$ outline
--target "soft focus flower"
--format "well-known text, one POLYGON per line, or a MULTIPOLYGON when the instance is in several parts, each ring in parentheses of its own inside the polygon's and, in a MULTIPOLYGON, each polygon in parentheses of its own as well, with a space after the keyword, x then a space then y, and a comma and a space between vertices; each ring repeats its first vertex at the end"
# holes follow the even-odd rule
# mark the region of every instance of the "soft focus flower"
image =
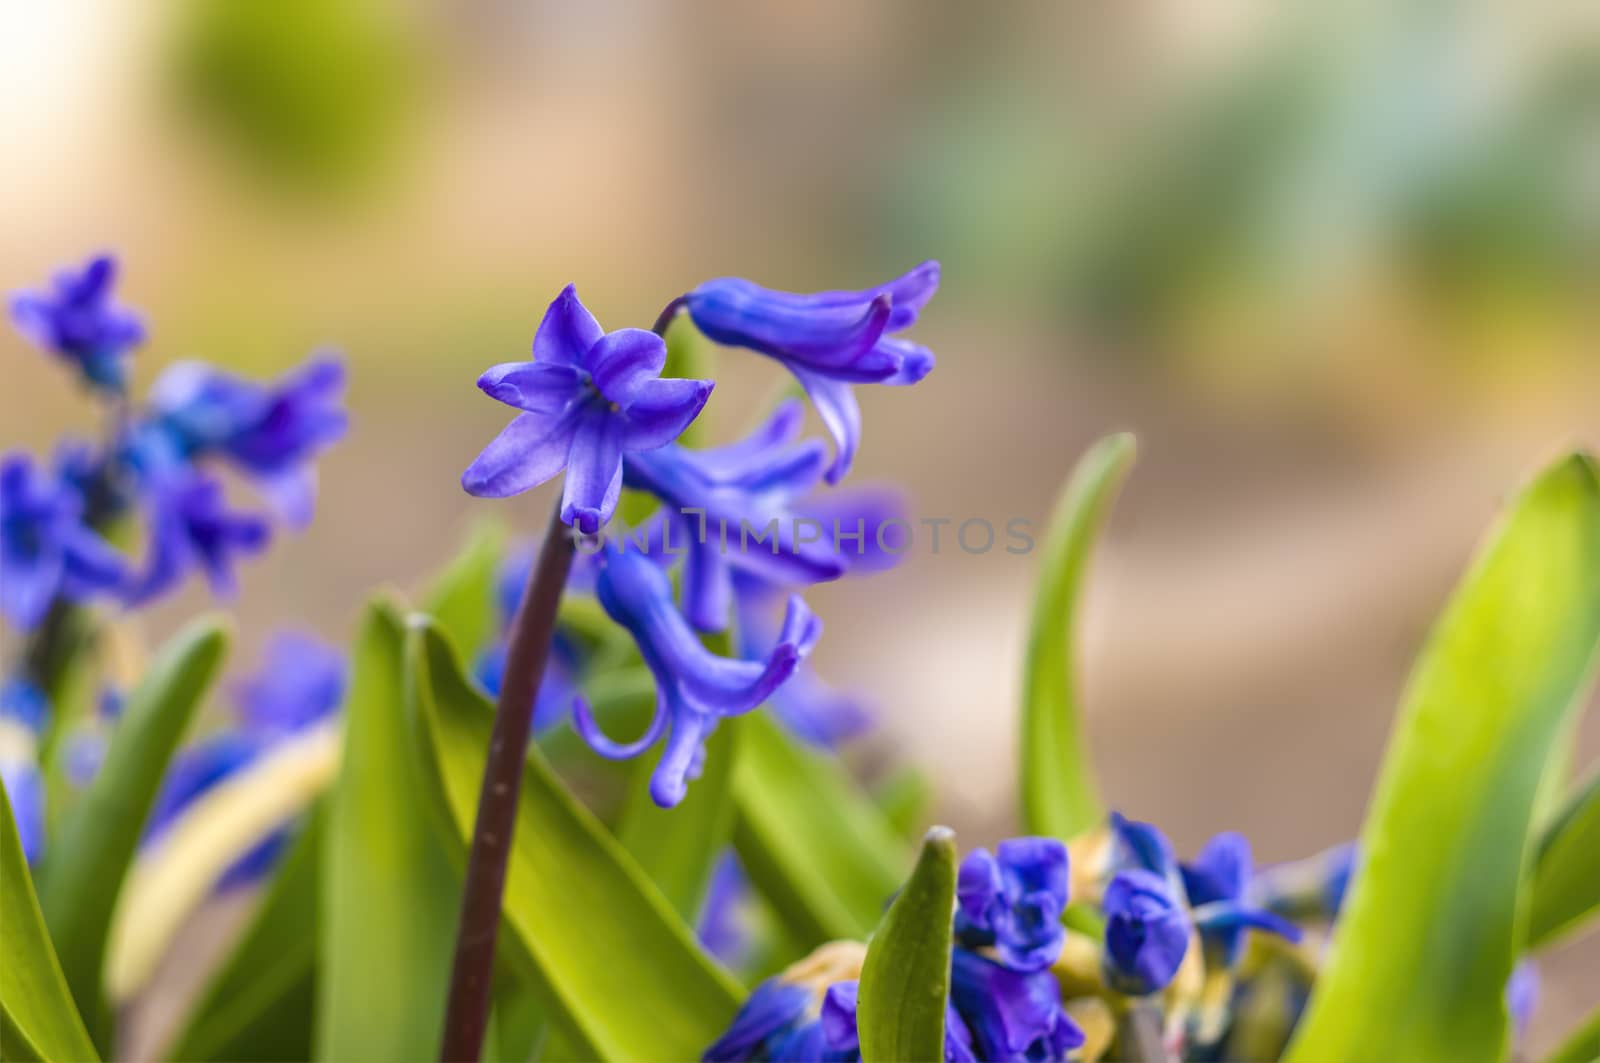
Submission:
POLYGON ((1067 1053, 1082 1044, 1085 1036, 1062 1007, 1060 984, 1049 970, 1019 972, 964 948, 956 948, 952 953, 951 1004, 965 1022, 977 1058, 990 1061, 1029 1060, 1064 1060, 1067 1053))
POLYGON ((48 703, 40 690, 32 683, 13 678, 0 683, 0 785, 4 786, 25 858, 30 864, 36 861, 44 849, 46 796, 38 759, 38 741, 49 715, 48 703))
POLYGON ((854 994, 840 985, 853 985, 859 976, 866 948, 856 942, 827 943, 779 974, 762 982, 753 990, 727 1030, 701 1057, 707 1063, 739 1063, 743 1061, 792 1061, 796 1063, 841 1063, 859 1058, 859 1047, 854 1042, 854 994), (829 1044, 830 1032, 839 1044, 829 1044))
MULTIPOLYGON (((771 697, 768 707, 791 734, 814 746, 831 749, 869 729, 873 721, 873 716, 860 697, 837 690, 822 679, 808 659, 798 664, 793 674, 771 697)), ((738 625, 738 649, 745 659, 757 659, 761 649, 773 644, 779 637, 780 594, 737 573, 734 580, 738 625)))
POLYGON ((1049 966, 1058 957, 1065 932, 1060 920, 1068 898, 1068 856, 1065 844, 1053 838, 1027 837, 1002 840, 994 855, 981 848, 969 854, 960 865, 957 892, 956 934, 970 948, 992 946, 1005 965, 1015 971, 1036 971, 1049 966))
POLYGON ((1530 959, 1525 959, 1514 968, 1505 988, 1505 1001, 1512 1023, 1514 1040, 1520 1043, 1525 1041, 1527 1033, 1539 996, 1540 980, 1536 963, 1530 959))
POLYGON ((1249 892, 1252 903, 1289 918, 1331 920, 1339 914, 1357 863, 1358 851, 1356 843, 1351 842, 1338 845, 1304 859, 1265 868, 1252 879, 1249 892))
POLYGON ((657 448, 675 439, 697 416, 714 387, 710 381, 658 378, 667 356, 664 341, 653 332, 630 328, 605 334, 569 284, 550 306, 535 336, 532 361, 500 364, 482 374, 477 385, 494 399, 523 410, 462 474, 462 485, 471 495, 504 497, 526 491, 566 470, 561 520, 585 533, 595 533, 613 514, 620 494, 623 454, 657 448))
POLYGON ((695 924, 696 936, 704 948, 726 966, 736 968, 743 964, 751 944, 751 936, 744 911, 752 898, 751 885, 735 853, 730 848, 719 855, 714 865, 695 924))
POLYGON ((1266 930, 1293 942, 1300 941, 1300 930, 1293 923, 1267 910, 1250 905, 1247 901, 1253 876, 1253 864, 1249 841, 1236 832, 1224 832, 1213 837, 1192 862, 1181 864, 1181 872, 1194 921, 1201 934, 1208 961, 1230 968, 1237 962, 1246 928, 1266 930))
POLYGON ((296 527, 309 522, 315 491, 312 457, 345 434, 348 419, 341 400, 346 376, 341 360, 319 354, 271 385, 242 379, 200 362, 180 362, 166 369, 152 387, 150 398, 154 428, 165 435, 177 453, 190 460, 213 454, 224 456, 251 477, 296 527))
POLYGON ((177 586, 194 567, 204 570, 214 594, 230 596, 237 585, 232 569, 237 558, 262 552, 270 539, 271 527, 261 516, 228 510, 221 482, 197 469, 185 469, 156 477, 144 492, 150 540, 148 560, 128 596, 131 604, 142 604, 177 586))
POLYGON ((607 614, 631 633, 658 686, 657 714, 642 738, 625 746, 612 741, 599 730, 581 698, 574 704, 574 723, 580 734, 602 756, 619 759, 635 756, 651 745, 666 726, 670 733, 651 782, 651 797, 664 808, 676 805, 683 797, 688 780, 697 774, 704 741, 722 717, 744 713, 760 705, 792 675, 798 663, 809 654, 820 634, 821 624, 798 597, 791 598, 778 642, 762 661, 734 660, 717 656, 703 646, 673 602, 671 584, 659 567, 638 552, 605 545, 596 592, 607 614))
POLYGON ((1193 929, 1186 911, 1163 877, 1141 868, 1117 872, 1106 889, 1102 905, 1106 922, 1104 968, 1106 981, 1114 990, 1130 995, 1146 995, 1164 988, 1176 974, 1188 948, 1193 929))
POLYGON ((41 475, 26 455, 12 452, 0 460, 0 613, 21 630, 36 628, 58 597, 77 602, 121 588, 125 576, 122 558, 82 522, 82 496, 72 487, 41 475))
POLYGON ((277 634, 267 643, 261 668, 235 686, 233 693, 238 714, 248 728, 264 734, 293 732, 325 719, 341 705, 346 685, 346 666, 343 654, 317 639, 298 632, 286 631, 277 634))
POLYGON ((933 369, 934 355, 924 347, 892 336, 911 326, 939 285, 940 265, 930 260, 887 284, 863 290, 797 294, 763 288, 745 279, 726 277, 706 282, 684 296, 684 303, 699 331, 720 344, 747 348, 769 356, 784 364, 803 386, 836 443, 836 456, 826 475, 829 483, 837 483, 848 472, 860 440, 860 411, 851 386, 856 383, 913 384, 933 369))
MULTIPOLYGON (((578 678, 583 667, 585 654, 579 640, 558 626, 553 638, 534 708, 531 726, 534 734, 541 733, 565 720, 575 698, 579 695, 578 678)), ((535 551, 530 547, 513 551, 500 566, 495 583, 495 597, 501 633, 509 630, 526 589, 535 558, 535 551)), ((489 697, 497 697, 502 686, 509 644, 502 635, 478 655, 473 671, 474 675, 489 697)), ((567 584, 570 591, 592 575, 592 565, 586 563, 591 555, 582 554, 575 561, 567 584)))
POLYGON ((144 328, 137 314, 114 304, 112 291, 117 271, 115 259, 105 254, 90 259, 82 268, 58 270, 48 291, 15 293, 11 301, 11 315, 18 329, 37 345, 63 359, 74 363, 90 385, 109 392, 121 392, 124 388, 126 355, 145 338, 144 328))

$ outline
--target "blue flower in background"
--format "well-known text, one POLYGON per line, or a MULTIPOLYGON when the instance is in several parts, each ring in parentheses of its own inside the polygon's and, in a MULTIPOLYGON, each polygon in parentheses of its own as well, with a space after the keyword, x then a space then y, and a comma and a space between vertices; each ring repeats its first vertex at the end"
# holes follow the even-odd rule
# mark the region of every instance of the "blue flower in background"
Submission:
POLYGON ((564 522, 592 535, 612 517, 620 495, 623 454, 657 448, 674 440, 698 415, 712 391, 711 381, 659 378, 667 355, 664 341, 655 333, 634 328, 605 333, 569 285, 549 307, 534 339, 532 361, 500 364, 486 371, 478 381, 479 388, 498 401, 523 410, 462 474, 462 486, 473 496, 505 497, 526 491, 566 470, 561 513, 564 522))
POLYGON ((1106 922, 1104 968, 1107 984, 1119 992, 1140 997, 1164 988, 1175 976, 1187 952, 1193 928, 1181 899, 1174 894, 1164 876, 1138 868, 1118 872, 1107 886, 1102 903, 1106 922))
POLYGON ((763 661, 733 660, 717 656, 705 648, 674 604, 669 579, 648 557, 607 544, 604 548, 596 594, 608 615, 631 633, 658 686, 658 706, 652 723, 640 740, 627 745, 616 744, 601 732, 581 699, 574 704, 574 722, 580 734, 600 755, 616 759, 636 756, 652 744, 666 726, 671 729, 651 783, 651 797, 662 807, 674 807, 683 797, 688 780, 697 774, 704 741, 722 717, 747 712, 764 702, 792 675, 799 662, 808 655, 820 634, 821 624, 798 597, 791 598, 779 640, 763 661))
POLYGON ((107 254, 90 259, 81 269, 59 269, 48 290, 14 294, 10 307, 12 318, 19 330, 38 346, 75 365, 92 388, 119 393, 124 389, 126 356, 144 339, 145 331, 138 315, 113 303, 113 289, 117 271, 116 260, 107 254))
POLYGON ((836 443, 836 456, 825 477, 835 484, 848 473, 859 443, 862 418, 851 386, 858 383, 905 385, 917 382, 933 369, 934 357, 926 348, 892 335, 912 326, 939 286, 940 264, 929 260, 887 284, 862 290, 798 294, 763 288, 743 278, 719 278, 706 282, 684 296, 684 304, 698 329, 717 343, 751 349, 780 361, 799 380, 836 443))
POLYGON ((1049 970, 1019 972, 964 948, 956 948, 952 954, 950 1003, 966 1023, 977 1058, 992 1061, 1025 1060, 1063 1060, 1070 1051, 1084 1043, 1084 1033, 1063 1009, 1060 985, 1049 970))
MULTIPOLYGON (((509 630, 526 589, 535 559, 535 549, 527 546, 512 551, 499 567, 495 584, 495 598, 501 636, 480 653, 474 665, 474 676, 491 698, 498 696, 503 680, 508 648, 503 633, 509 630)), ((580 641, 569 632, 558 627, 552 640, 532 719, 532 733, 539 734, 562 722, 579 693, 578 678, 584 666, 585 653, 580 641)), ((586 563, 591 555, 583 554, 576 559, 568 581, 568 590, 575 590, 593 575, 593 566, 586 563)))
POLYGON ((83 498, 73 487, 40 474, 25 454, 11 453, 0 459, 0 578, 0 613, 24 632, 38 626, 58 598, 81 602, 100 594, 119 592, 126 578, 122 558, 82 521, 83 498))
POLYGON ((706 950, 726 966, 737 969, 744 962, 752 939, 742 913, 752 896, 750 883, 736 855, 731 848, 721 853, 714 864, 695 925, 696 936, 706 950))
POLYGON ((725 1033, 701 1056, 705 1063, 737 1063, 741 1061, 793 1061, 797 1063, 846 1063, 860 1058, 855 1035, 855 986, 866 950, 856 942, 834 942, 822 946, 781 973, 762 982, 750 994, 725 1033))
MULTIPOLYGON (((874 716, 859 697, 839 691, 824 681, 808 659, 798 664, 794 673, 770 699, 769 706, 780 722, 795 736, 817 747, 830 749, 870 729, 874 716)), ((747 659, 758 659, 759 651, 779 640, 780 592, 737 573, 734 580, 739 651, 747 659)))
POLYGON ((150 538, 149 555, 142 573, 136 577, 128 597, 130 604, 143 604, 176 587, 195 567, 203 570, 215 595, 230 596, 237 585, 233 570, 237 558, 262 553, 271 538, 270 524, 258 515, 228 510, 221 482, 197 469, 185 469, 157 477, 143 492, 150 538))
POLYGON ((1244 931, 1253 928, 1275 933, 1292 942, 1300 941, 1300 929, 1281 916, 1247 903, 1253 877, 1253 861, 1249 841, 1238 833, 1225 832, 1212 837, 1193 861, 1181 865, 1181 872, 1195 924, 1200 931, 1209 962, 1230 968, 1236 963, 1243 943, 1244 931))
POLYGON ((1047 968, 1059 955, 1065 932, 1060 919, 1067 903, 1069 882, 1067 848, 1061 841, 1040 836, 1002 840, 993 856, 986 849, 975 850, 964 859, 959 869, 955 931, 962 943, 970 948, 993 946, 1002 962, 1013 970, 1027 972, 1047 968))
POLYGON ((272 385, 242 379, 200 362, 179 362, 166 369, 151 388, 152 429, 163 434, 175 452, 190 461, 209 455, 222 455, 250 476, 293 525, 302 526, 310 520, 315 491, 312 458, 346 433, 348 420, 342 398, 346 374, 341 360, 329 355, 319 354, 272 385))
POLYGON ((14 678, 0 682, 0 785, 4 785, 25 858, 31 865, 41 855, 45 841, 46 796, 37 756, 37 740, 49 718, 49 705, 42 692, 33 684, 14 678))

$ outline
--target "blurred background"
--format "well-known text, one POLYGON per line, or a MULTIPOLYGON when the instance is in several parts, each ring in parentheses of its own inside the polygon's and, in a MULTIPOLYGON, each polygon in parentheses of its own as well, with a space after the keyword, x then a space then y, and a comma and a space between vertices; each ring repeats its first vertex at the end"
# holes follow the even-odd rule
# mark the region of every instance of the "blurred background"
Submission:
MULTIPOLYGON (((351 361, 353 433, 325 459, 318 522, 246 572, 236 609, 247 663, 275 625, 343 638, 373 586, 416 586, 485 514, 539 530, 548 494, 491 504, 464 496, 456 477, 508 415, 471 385, 485 366, 523 356, 545 304, 570 280, 607 328, 648 324, 669 298, 711 275, 738 274, 792 290, 865 286, 937 256, 945 283, 915 336, 939 352, 939 369, 914 389, 865 389, 859 480, 903 483, 919 516, 1044 521, 1063 476, 1094 437, 1132 429, 1142 452, 1099 555, 1080 648, 1103 786, 1120 809, 1164 825, 1187 852, 1218 828, 1246 831, 1263 861, 1301 855, 1355 833, 1409 662, 1497 505, 1533 466, 1577 442, 1600 448, 1600 9, 1586 0, 1522 4, 1444 0, 1292 6, 1260 0, 1137 0, 1131 3, 622 4, 611 0, 294 0, 152 4, 0 0, 0 289, 28 287, 102 247, 123 256, 126 300, 146 312, 153 336, 135 360, 141 383, 181 356, 270 376, 326 344, 351 361)), ((940 787, 940 814, 975 844, 1013 830, 1015 703, 1035 558, 943 551, 866 581, 819 588, 812 601, 829 625, 817 662, 830 678, 869 694, 883 715, 865 764, 918 763, 940 787)), ((2 445, 42 449, 64 429, 89 430, 93 412, 61 372, 8 330, 0 338, 2 445)), ((780 376, 770 362, 730 352, 710 413, 724 434, 744 428, 780 376)), ((1532 1045, 1541 1050, 1584 1003, 1594 943, 1554 955, 1532 1045)), ((206 604, 192 591, 151 617, 152 638, 206 604)), ((1581 739, 1586 761, 1600 753, 1600 718, 1592 712, 1581 739)))

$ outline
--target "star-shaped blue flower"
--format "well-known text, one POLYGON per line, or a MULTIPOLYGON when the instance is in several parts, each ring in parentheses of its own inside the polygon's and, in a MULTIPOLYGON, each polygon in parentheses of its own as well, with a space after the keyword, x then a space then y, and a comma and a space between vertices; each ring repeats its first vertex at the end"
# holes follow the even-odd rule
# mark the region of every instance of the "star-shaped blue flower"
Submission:
POLYGON ((561 520, 590 535, 612 518, 621 492, 623 454, 654 449, 674 440, 698 416, 714 385, 703 380, 659 379, 667 355, 663 339, 651 331, 627 328, 606 334, 568 285, 550 306, 535 336, 532 361, 500 364, 483 373, 477 385, 493 398, 522 411, 462 474, 463 489, 480 497, 506 497, 531 489, 566 469, 561 520))
POLYGON ((123 558, 82 522, 82 497, 72 485, 39 472, 25 453, 11 453, 0 459, 0 612, 16 627, 27 632, 40 624, 57 598, 78 601, 120 590, 125 578, 123 558))
POLYGON ((130 604, 143 604, 176 587, 196 566, 204 571, 215 595, 231 596, 237 584, 232 569, 238 558, 263 552, 271 536, 270 524, 259 516, 228 509, 222 484, 209 474, 186 466, 156 474, 142 492, 149 528, 149 557, 127 596, 130 604))
POLYGON ((139 316, 113 303, 113 290, 117 269, 115 259, 106 254, 90 259, 81 269, 66 268, 58 271, 49 290, 17 293, 11 299, 11 315, 18 329, 37 345, 76 366, 90 386, 117 394, 124 389, 126 355, 144 339, 145 331, 139 316))

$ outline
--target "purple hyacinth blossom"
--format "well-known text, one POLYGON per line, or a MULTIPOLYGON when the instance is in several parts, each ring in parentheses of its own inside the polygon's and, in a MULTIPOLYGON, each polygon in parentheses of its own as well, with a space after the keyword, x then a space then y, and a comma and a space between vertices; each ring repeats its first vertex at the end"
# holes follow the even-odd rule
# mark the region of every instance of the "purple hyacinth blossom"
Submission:
POLYGON ((792 675, 798 663, 808 655, 820 634, 821 624, 798 597, 791 597, 779 639, 761 662, 719 657, 705 648, 673 602, 670 580, 648 557, 607 544, 604 548, 596 594, 608 615, 631 633, 658 686, 658 702, 655 716, 643 737, 628 745, 617 744, 602 734, 581 698, 574 703, 574 725, 597 754, 613 759, 632 758, 653 744, 664 728, 668 730, 665 748, 651 781, 651 797, 661 807, 673 807, 684 797, 688 779, 697 773, 704 741, 722 717, 746 713, 764 702, 792 675))
POLYGON ((706 1063, 740 1063, 757 1060, 782 1061, 837 1061, 849 1058, 848 1052, 830 1052, 826 1047, 814 988, 809 985, 790 983, 780 975, 764 981, 753 990, 725 1033, 704 1052, 702 1059, 706 1063))
POLYGON ((276 633, 267 644, 259 670, 235 684, 233 694, 238 714, 247 727, 264 734, 284 734, 298 731, 329 717, 342 704, 347 682, 347 667, 342 653, 316 638, 294 631, 276 633))
POLYGON ((1107 886, 1102 903, 1106 922, 1103 968, 1107 983, 1118 992, 1139 997, 1164 989, 1177 973, 1187 951, 1192 930, 1188 914, 1163 877, 1141 868, 1118 872, 1107 886))
POLYGON ((743 911, 751 899, 751 885, 735 853, 731 848, 721 853, 714 864, 695 924, 696 937, 707 951, 727 967, 736 968, 744 962, 752 942, 743 911))
POLYGON ((59 598, 82 603, 94 596, 119 592, 126 577, 122 557, 82 522, 83 497, 73 486, 40 473, 25 453, 10 453, 0 460, 0 612, 21 631, 33 630, 59 598))
POLYGON ((1295 943, 1302 937, 1299 928, 1284 918, 1268 910, 1250 905, 1247 900, 1254 875, 1251 849, 1247 839, 1235 832, 1224 832, 1213 837, 1192 862, 1181 864, 1181 872, 1187 897, 1209 961, 1219 966, 1232 967, 1239 957, 1246 929, 1258 929, 1274 933, 1295 943))
POLYGON ((172 470, 151 479, 143 493, 150 533, 149 558, 128 595, 129 604, 143 604, 176 587, 193 568, 203 569, 214 593, 220 596, 232 595, 236 585, 232 567, 238 557, 259 554, 267 545, 272 531, 267 521, 255 515, 228 510, 221 483, 195 468, 172 470))
POLYGON ((593 534, 613 516, 621 491, 623 455, 669 444, 696 418, 712 391, 711 381, 659 378, 667 355, 664 341, 653 332, 628 328, 606 334, 569 286, 551 303, 535 336, 532 361, 500 364, 483 373, 477 384, 490 397, 522 411, 462 474, 462 487, 472 495, 501 498, 527 491, 566 470, 560 518, 583 533, 593 534))
POLYGON ((222 455, 246 473, 293 526, 303 526, 310 521, 315 495, 315 477, 311 458, 344 435, 348 421, 342 398, 346 375, 342 361, 331 355, 317 355, 273 384, 262 384, 237 377, 200 362, 181 362, 167 368, 153 386, 150 401, 155 420, 148 430, 160 432, 176 456, 189 460, 210 455, 222 455))
POLYGON ((825 476, 830 483, 838 483, 849 470, 859 443, 862 418, 852 387, 860 382, 907 386, 923 378, 935 365, 930 350, 894 335, 912 326, 940 283, 940 264, 929 260, 889 283, 862 290, 799 294, 767 289, 740 278, 725 277, 708 281, 686 294, 683 302, 698 329, 717 343, 751 349, 780 361, 800 382, 836 443, 836 455, 825 476))
POLYGON ((23 334, 46 351, 74 364, 92 387, 119 394, 125 387, 125 358, 146 336, 139 316, 112 301, 117 268, 115 259, 105 254, 90 259, 81 269, 66 268, 57 272, 48 291, 19 292, 12 297, 10 308, 14 323, 23 334))
POLYGON ((1084 1033, 1063 1009, 1060 986, 1051 971, 1019 972, 962 947, 952 951, 950 1002, 965 1023, 977 1058, 988 1060, 1062 1060, 1085 1041, 1084 1033))
POLYGON ((1066 846, 1055 838, 1027 837, 1002 840, 994 855, 981 848, 965 857, 958 872, 956 934, 970 948, 993 946, 1004 964, 1015 971, 1036 971, 1046 968, 1057 959, 1065 936, 1061 920, 1068 898, 1068 856, 1066 846))

